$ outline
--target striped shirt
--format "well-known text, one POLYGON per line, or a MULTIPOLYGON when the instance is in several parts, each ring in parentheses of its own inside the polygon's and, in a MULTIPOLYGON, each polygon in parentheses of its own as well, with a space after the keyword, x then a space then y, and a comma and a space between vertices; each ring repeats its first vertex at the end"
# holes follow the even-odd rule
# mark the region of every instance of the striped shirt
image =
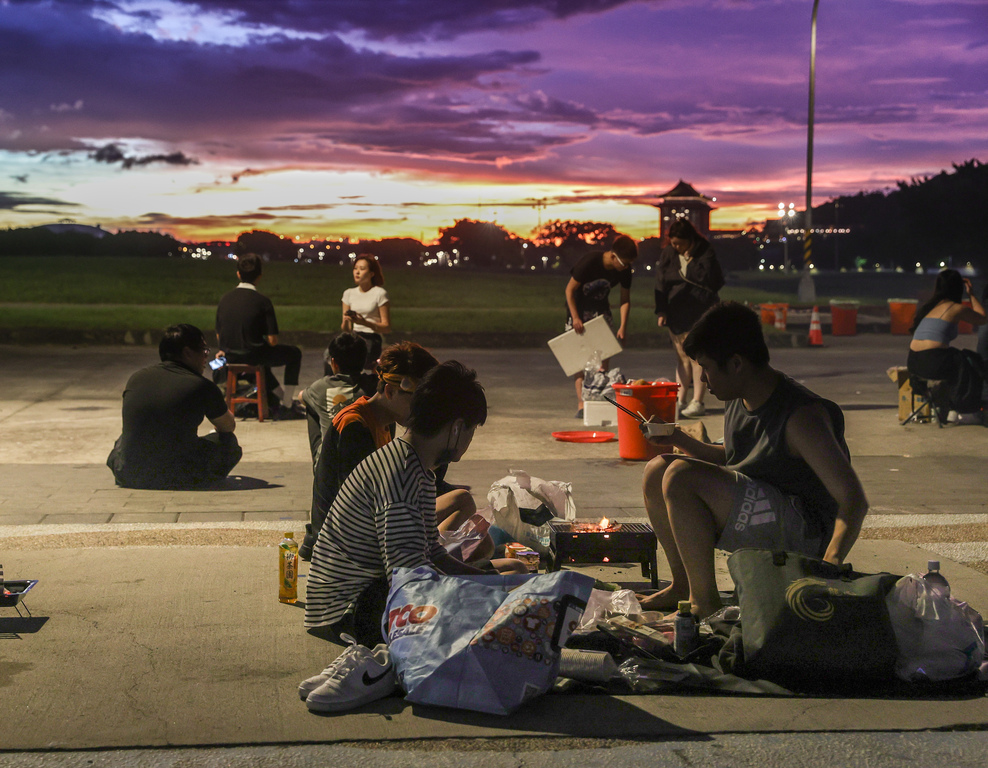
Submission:
POLYGON ((398 567, 412 568, 430 563, 432 558, 445 552, 439 541, 435 509, 435 476, 423 467, 413 447, 399 437, 373 453, 356 467, 343 484, 328 513, 315 545, 308 575, 304 625, 308 628, 334 624, 339 621, 365 588, 378 578, 387 577, 398 567))

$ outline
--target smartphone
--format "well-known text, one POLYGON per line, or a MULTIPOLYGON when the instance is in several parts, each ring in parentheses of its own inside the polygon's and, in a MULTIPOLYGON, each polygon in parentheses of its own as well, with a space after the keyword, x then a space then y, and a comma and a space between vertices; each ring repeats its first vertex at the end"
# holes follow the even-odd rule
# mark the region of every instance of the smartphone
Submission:
POLYGON ((346 316, 351 318, 356 317, 357 313, 353 310, 351 309, 346 311, 346 316))
POLYGON ((226 357, 219 357, 213 359, 209 361, 209 367, 213 370, 217 370, 223 367, 226 363, 226 357))

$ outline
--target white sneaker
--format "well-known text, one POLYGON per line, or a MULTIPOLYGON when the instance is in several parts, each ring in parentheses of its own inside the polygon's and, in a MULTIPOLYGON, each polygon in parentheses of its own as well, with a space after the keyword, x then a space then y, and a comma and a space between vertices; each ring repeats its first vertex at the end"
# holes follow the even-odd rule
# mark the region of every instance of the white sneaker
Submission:
POLYGON ((348 643, 348 648, 342 653, 319 674, 302 681, 297 688, 301 699, 305 701, 310 693, 331 678, 335 670, 340 664, 342 664, 347 653, 350 648, 357 645, 355 638, 347 634, 341 634, 341 639, 348 643))
POLYGON ((304 687, 324 676, 323 681, 312 688, 305 698, 307 707, 311 710, 325 712, 347 710, 386 697, 397 689, 397 680, 388 647, 381 643, 372 650, 355 643, 351 637, 345 636, 346 640, 351 643, 322 674, 303 682, 299 687, 300 696, 304 687))
POLYGON ((947 423, 953 424, 957 424, 960 420, 960 414, 955 410, 951 409, 948 413, 946 420, 947 423))
POLYGON ((681 410, 680 416, 686 418, 697 418, 705 415, 706 411, 705 406, 697 400, 692 400, 686 407, 681 410))

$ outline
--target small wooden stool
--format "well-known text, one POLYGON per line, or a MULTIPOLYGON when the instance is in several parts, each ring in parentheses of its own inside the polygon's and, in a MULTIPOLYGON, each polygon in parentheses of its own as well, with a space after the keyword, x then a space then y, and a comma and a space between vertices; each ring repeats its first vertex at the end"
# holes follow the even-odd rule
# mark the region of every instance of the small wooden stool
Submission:
POLYGON ((234 413, 234 405, 242 403, 256 403, 259 422, 263 422, 267 416, 266 371, 264 365, 236 364, 227 364, 226 402, 229 410, 234 413), (240 397, 236 396, 237 383, 239 376, 253 374, 256 382, 256 395, 252 397, 240 397))

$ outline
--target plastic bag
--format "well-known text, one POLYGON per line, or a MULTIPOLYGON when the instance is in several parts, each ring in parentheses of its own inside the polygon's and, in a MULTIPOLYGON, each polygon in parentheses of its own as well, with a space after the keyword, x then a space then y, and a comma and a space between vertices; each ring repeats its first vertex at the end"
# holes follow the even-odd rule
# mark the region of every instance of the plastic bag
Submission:
POLYGON ((577 624, 593 585, 593 578, 571 571, 537 575, 450 577, 422 568, 395 570, 382 622, 396 670, 408 702, 458 708, 505 715, 549 689, 557 677, 562 647, 577 624))
POLYGON ((541 518, 533 517, 542 506, 554 517, 573 521, 576 517, 576 508, 572 498, 572 484, 559 481, 546 481, 519 470, 509 470, 509 475, 492 484, 488 497, 494 516, 494 524, 506 531, 514 540, 527 546, 543 555, 548 552, 548 542, 545 535, 540 535, 542 526, 530 524, 523 519, 522 510, 526 510, 524 517, 532 520, 541 518))
POLYGON ((898 677, 911 682, 926 681, 937 682, 962 677, 976 670, 984 660, 985 648, 982 616, 966 603, 944 596, 918 575, 908 575, 898 580, 886 600, 899 651, 894 671, 898 677))
POLYGON ((452 531, 439 531, 440 542, 450 555, 466 563, 487 535, 493 520, 493 511, 487 507, 478 511, 457 529, 452 531))
POLYGON ((593 589, 582 618, 574 634, 582 634, 597 631, 597 622, 619 615, 628 616, 633 618, 640 617, 642 613, 640 604, 633 590, 624 589, 611 592, 604 590, 593 589))
POLYGON ((623 384, 626 380, 618 367, 605 371, 599 370, 599 364, 591 370, 590 363, 584 371, 584 376, 581 393, 584 401, 599 401, 604 400, 606 396, 614 399, 614 392, 613 388, 615 384, 623 384))

